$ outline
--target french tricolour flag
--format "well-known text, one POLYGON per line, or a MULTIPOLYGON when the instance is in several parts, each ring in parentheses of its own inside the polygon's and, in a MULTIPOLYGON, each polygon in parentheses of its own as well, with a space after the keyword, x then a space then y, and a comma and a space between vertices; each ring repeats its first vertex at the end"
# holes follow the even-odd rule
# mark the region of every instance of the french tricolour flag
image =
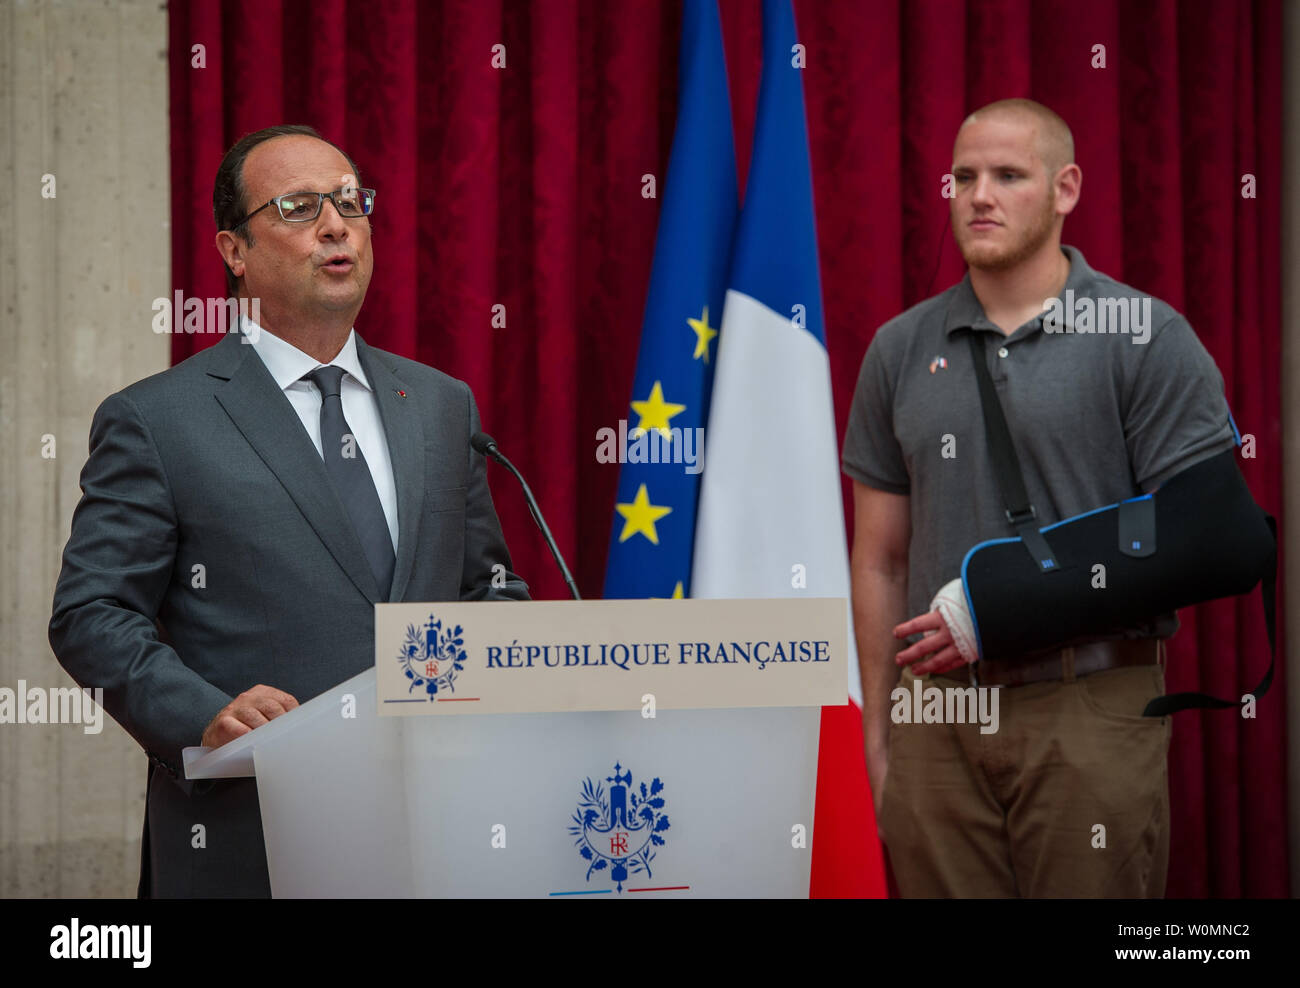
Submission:
MULTIPOLYGON (((721 322, 693 556, 691 596, 711 598, 811 596, 849 598, 849 574, 828 356, 826 349, 801 72, 794 55, 795 27, 790 0, 764 0, 763 67, 752 157, 721 322)), ((866 774, 861 718, 861 691, 855 654, 850 654, 846 707, 823 707, 810 894, 815 897, 885 895, 885 881, 866 774)))

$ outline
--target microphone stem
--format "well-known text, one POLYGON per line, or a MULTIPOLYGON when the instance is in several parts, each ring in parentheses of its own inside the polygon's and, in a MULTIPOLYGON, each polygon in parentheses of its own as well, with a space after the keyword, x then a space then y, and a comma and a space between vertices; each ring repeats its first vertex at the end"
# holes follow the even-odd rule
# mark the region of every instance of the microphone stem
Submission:
POLYGON ((578 601, 582 599, 576 584, 541 513, 531 489, 519 471, 494 443, 489 448, 490 455, 509 470, 519 482, 524 492, 527 505, 549 548, 574 599, 578 601))

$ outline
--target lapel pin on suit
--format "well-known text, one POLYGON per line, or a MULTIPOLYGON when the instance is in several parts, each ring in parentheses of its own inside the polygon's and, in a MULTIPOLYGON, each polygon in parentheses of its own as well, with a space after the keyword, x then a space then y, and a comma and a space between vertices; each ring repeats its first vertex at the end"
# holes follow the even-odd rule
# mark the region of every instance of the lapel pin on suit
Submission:
POLYGON ((396 394, 400 397, 405 398, 407 393, 403 390, 394 389, 396 394))

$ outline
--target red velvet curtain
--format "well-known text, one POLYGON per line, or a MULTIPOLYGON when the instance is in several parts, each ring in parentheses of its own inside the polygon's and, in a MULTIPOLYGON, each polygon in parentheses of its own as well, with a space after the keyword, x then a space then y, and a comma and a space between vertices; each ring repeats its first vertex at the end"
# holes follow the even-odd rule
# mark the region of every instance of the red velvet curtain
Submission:
MULTIPOLYGON (((375 274, 357 329, 368 342, 431 364, 471 383, 488 429, 529 478, 585 595, 599 597, 618 470, 595 461, 596 431, 626 416, 657 218, 657 200, 642 198, 642 175, 663 176, 674 120, 680 3, 645 0, 454 0, 366 3, 350 0, 195 0, 171 5, 172 244, 174 288, 201 298, 225 293, 210 209, 213 176, 224 150, 243 133, 278 122, 309 123, 353 154, 365 182, 380 190, 374 226, 375 274), (505 68, 491 65, 497 44, 504 45, 505 68), (504 305, 505 327, 492 326, 497 305, 504 305)), ((1082 204, 1066 222, 1065 241, 1081 248, 1093 266, 1169 302, 1186 314, 1222 370, 1240 431, 1255 437, 1255 457, 1242 465, 1259 502, 1275 515, 1281 508, 1280 343, 1281 14, 1279 1, 1145 0, 864 0, 854 4, 796 0, 800 41, 807 46, 806 94, 837 425, 843 429, 860 359, 880 323, 962 277, 940 190, 956 129, 966 112, 997 98, 1025 95, 1046 102, 1072 125, 1084 178, 1082 204), (1246 175, 1254 175, 1255 199, 1241 195, 1246 175)), ((1177 716, 1170 760, 1173 819, 1169 896, 1286 896, 1284 693, 1281 668, 1254 721, 1221 712, 1177 716)), ((1170 687, 1240 696, 1262 673, 1268 646, 1257 596, 1188 610, 1171 648, 1170 687)), ((743 0, 721 0, 742 184, 748 161, 759 75, 760 5, 743 0)), ((492 470, 495 498, 516 564, 538 597, 563 598, 564 588, 511 480, 492 470)), ((176 335, 172 357, 181 360, 217 337, 176 335)))

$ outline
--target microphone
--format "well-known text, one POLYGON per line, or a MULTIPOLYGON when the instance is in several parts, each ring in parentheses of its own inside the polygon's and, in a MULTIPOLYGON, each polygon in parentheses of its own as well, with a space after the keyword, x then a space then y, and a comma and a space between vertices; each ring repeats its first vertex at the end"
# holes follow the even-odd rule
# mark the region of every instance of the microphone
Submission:
POLYGON ((522 487, 528 507, 548 546, 574 599, 581 600, 581 596, 574 580, 542 515, 531 489, 519 471, 500 451, 495 440, 484 432, 477 432, 471 438, 470 442, 473 449, 481 455, 493 459, 508 469, 519 482, 522 487))

